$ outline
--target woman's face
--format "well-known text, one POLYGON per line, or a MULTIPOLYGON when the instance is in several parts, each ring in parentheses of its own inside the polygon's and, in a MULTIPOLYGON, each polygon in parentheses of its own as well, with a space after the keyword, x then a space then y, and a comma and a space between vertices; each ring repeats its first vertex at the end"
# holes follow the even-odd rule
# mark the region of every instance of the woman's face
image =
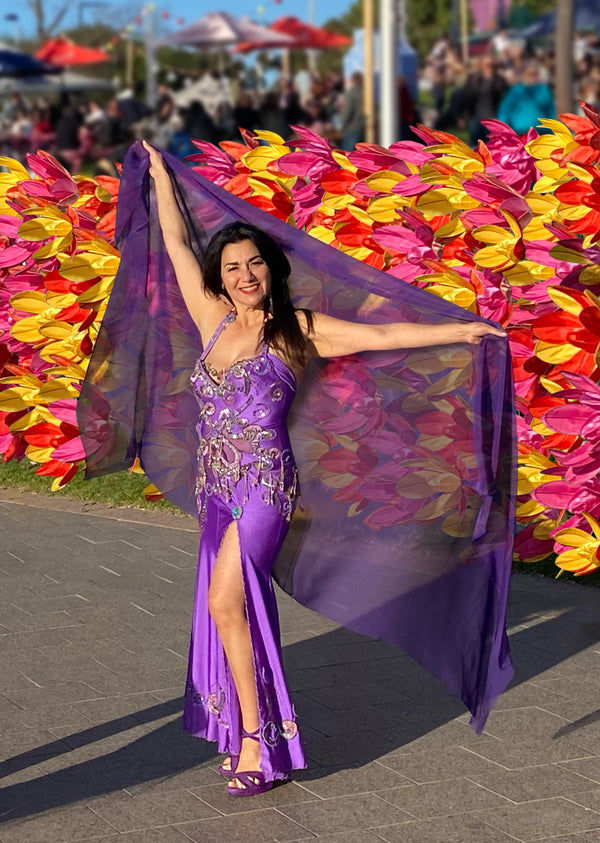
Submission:
POLYGON ((221 276, 225 292, 236 307, 262 308, 265 298, 269 295, 271 288, 271 273, 266 263, 255 244, 250 240, 244 240, 240 242, 227 244, 221 254, 221 276))

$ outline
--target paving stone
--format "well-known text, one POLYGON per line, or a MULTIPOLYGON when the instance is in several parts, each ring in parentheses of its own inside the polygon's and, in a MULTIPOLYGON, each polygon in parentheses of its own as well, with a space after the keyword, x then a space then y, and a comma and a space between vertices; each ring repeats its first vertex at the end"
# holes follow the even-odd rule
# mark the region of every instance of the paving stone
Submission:
POLYGON ((47 843, 51 840, 72 843, 86 838, 99 837, 113 831, 114 827, 99 816, 84 806, 76 806, 68 808, 53 810, 32 818, 16 821, 9 820, 2 826, 1 835, 2 843, 47 843))
POLYGON ((580 760, 561 762, 559 766, 564 769, 574 772, 592 781, 600 783, 600 757, 596 756, 580 760))
POLYGON ((521 770, 502 770, 498 772, 469 775, 469 778, 484 787, 509 799, 514 802, 519 803, 550 797, 565 795, 579 802, 579 798, 570 794, 581 794, 582 790, 593 787, 592 782, 556 765, 549 764, 537 767, 531 767, 521 770))
POLYGON ((382 759, 380 763, 397 772, 410 781, 418 783, 434 782, 461 777, 473 778, 478 775, 483 776, 487 773, 492 774, 502 768, 490 761, 462 747, 452 747, 448 749, 432 750, 382 759))
POLYGON ((411 820, 410 816, 374 794, 364 794, 360 795, 336 797, 324 800, 319 800, 278 808, 282 813, 319 836, 324 834, 335 833, 345 830, 367 829, 376 825, 393 824, 411 820))
POLYGON ((398 733, 392 733, 399 747, 390 754, 419 753, 425 751, 448 749, 456 747, 462 747, 470 750, 477 754, 484 754, 481 750, 489 746, 493 749, 503 744, 499 739, 487 734, 477 735, 466 722, 455 720, 451 722, 445 722, 441 725, 421 724, 407 724, 400 727, 398 733))
MULTIPOLYGON (((331 685, 307 690, 304 695, 335 711, 346 709, 363 708, 365 701, 362 688, 355 683, 346 685, 331 685)), ((371 698, 380 701, 398 702, 397 698, 393 691, 383 685, 372 685, 370 689, 371 698)))
POLYGON ((569 797, 569 800, 577 804, 597 812, 600 814, 600 787, 598 789, 575 793, 564 794, 569 797))
POLYGON ((563 726, 568 725, 569 721, 535 706, 505 711, 492 712, 485 726, 485 733, 504 740, 510 740, 516 735, 521 735, 525 734, 532 738, 552 739, 563 726))
POLYGON ((498 712, 531 706, 535 706, 568 719, 568 715, 557 709, 568 703, 568 698, 561 694, 531 682, 521 682, 516 686, 510 688, 499 697, 494 706, 494 711, 498 712))
POLYGON ((219 816, 219 812, 188 791, 155 793, 132 796, 125 795, 117 797, 111 794, 87 802, 87 807, 115 828, 120 832, 154 828, 159 826, 219 816))
POLYGON ((379 838, 389 843, 511 843, 515 839, 492 827, 484 822, 477 813, 460 816, 453 816, 393 826, 376 828, 375 832, 379 838))
MULTIPOLYGON (((338 834, 333 834, 319 835, 317 839, 319 843, 381 843, 381 837, 372 832, 362 830, 354 832, 350 831, 345 831, 338 834)), ((312 835, 310 839, 315 839, 312 835)))
POLYGON ((175 827, 196 843, 244 843, 282 843, 316 838, 308 830, 273 808, 246 812, 225 817, 175 825, 175 827))
POLYGON ((158 793, 166 793, 174 791, 189 790, 223 784, 223 779, 217 771, 216 766, 205 765, 197 765, 175 771, 169 775, 161 774, 154 778, 136 784, 132 783, 125 789, 132 795, 138 795, 158 793))
POLYGON ((508 808, 485 812, 485 822, 524 842, 544 839, 551 835, 556 836, 577 833, 593 829, 600 829, 600 814, 579 806, 564 798, 544 799, 512 806, 508 808))
POLYGON ((154 829, 145 829, 141 831, 137 831, 122 833, 116 833, 110 836, 94 838, 94 843, 127 843, 182 843, 189 842, 189 838, 172 826, 161 826, 160 828, 154 829))
POLYGON ((226 788, 226 781, 220 776, 220 783, 202 787, 190 787, 191 792, 216 810, 225 815, 266 808, 277 808, 285 812, 285 806, 298 803, 319 801, 319 797, 294 782, 290 782, 278 784, 269 791, 252 798, 233 798, 228 795, 226 788))
POLYGON ((564 739, 532 739, 526 733, 509 740, 496 740, 483 743, 477 748, 473 748, 472 751, 508 769, 516 769, 563 761, 570 761, 592 757, 593 753, 585 750, 564 739))
POLYGON ((295 840, 329 843, 421 843, 503 843, 532 834, 564 843, 600 843, 600 826, 590 827, 600 789, 600 750, 597 714, 600 688, 597 593, 590 589, 518 575, 513 578, 511 639, 518 675, 490 718, 486 734, 474 735, 462 704, 402 652, 344 629, 305 609, 278 590, 289 682, 311 765, 291 782, 255 799, 231 799, 216 769, 220 759, 213 746, 182 733, 180 720, 197 549, 194 521, 151 513, 94 509, 96 514, 62 510, 67 499, 55 496, 34 507, 0 502, 0 543, 7 552, 0 561, 0 651, 2 748, 12 759, 3 764, 0 839, 50 843, 68 843, 91 838, 147 843, 295 840), (525 807, 542 816, 541 803, 550 819, 525 820, 525 807), (160 516, 166 526, 151 523, 160 516))
POLYGON ((508 800, 465 779, 458 779, 419 785, 378 792, 379 796, 400 808, 413 818, 427 819, 498 807, 508 804, 508 800))
MULTIPOLYGON (((393 743, 371 732, 365 731, 359 733, 347 734, 331 737, 318 737, 313 740, 306 740, 307 752, 310 758, 325 766, 334 766, 345 764, 353 766, 366 763, 385 754, 393 749, 393 743)), ((302 735, 306 735, 305 729, 302 735)))
POLYGON ((373 762, 357 769, 348 769, 344 768, 337 771, 327 772, 319 777, 301 781, 302 787, 311 793, 325 799, 338 796, 365 793, 370 793, 395 787, 413 785, 410 780, 377 762, 373 762))
MULTIPOLYGON (((593 835, 596 833, 592 831, 593 832, 585 832, 580 835, 579 834, 569 835, 562 835, 558 837, 544 838, 541 840, 535 842, 537 843, 584 843, 585 840, 594 840, 594 837, 588 837, 588 835, 593 835)), ((596 836, 595 841, 600 840, 600 836, 596 836)))

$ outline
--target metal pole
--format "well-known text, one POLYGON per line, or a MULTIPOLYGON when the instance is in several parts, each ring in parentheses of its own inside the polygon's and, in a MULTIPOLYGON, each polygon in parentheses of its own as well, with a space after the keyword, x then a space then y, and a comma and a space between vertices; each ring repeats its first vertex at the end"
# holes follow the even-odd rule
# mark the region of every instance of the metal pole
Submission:
POLYGON ((556 57, 555 68, 555 80, 556 104, 558 113, 572 112, 574 103, 573 90, 573 56, 572 52, 574 5, 573 0, 561 0, 556 7, 555 53, 556 57))
POLYGON ((468 37, 468 4, 467 0, 460 0, 460 21, 461 37, 462 59, 463 65, 466 67, 468 63, 469 52, 468 37))
MULTIPOLYGON (((307 52, 308 65, 311 72, 316 72, 317 68, 317 57, 316 50, 310 48, 307 52)), ((315 0, 309 0, 308 7, 308 21, 310 25, 315 25, 315 0)))
POLYGON ((145 35, 146 75, 146 103, 150 108, 154 108, 157 98, 156 62, 155 55, 155 4, 149 3, 145 8, 146 22, 145 35))
POLYGON ((382 146, 387 147, 399 139, 398 111, 397 48, 397 12, 395 0, 380 0, 380 47, 381 59, 380 82, 380 98, 379 141, 382 146))
POLYGON ((126 61, 125 68, 125 87, 133 89, 134 81, 134 75, 133 71, 134 67, 134 43, 130 36, 125 43, 125 57, 126 61))
POLYGON ((374 62, 374 0, 363 0, 363 62, 364 66, 363 85, 363 107, 365 118, 365 138, 367 143, 375 143, 375 117, 374 84, 375 77, 374 62))

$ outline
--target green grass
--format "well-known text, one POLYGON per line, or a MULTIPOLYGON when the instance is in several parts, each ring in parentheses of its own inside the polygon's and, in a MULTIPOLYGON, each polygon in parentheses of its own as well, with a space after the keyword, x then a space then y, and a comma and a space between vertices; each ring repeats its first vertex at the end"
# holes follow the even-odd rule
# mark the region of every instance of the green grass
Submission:
POLYGON ((133 507, 143 509, 151 509, 181 514, 181 510, 167 501, 146 501, 142 491, 149 483, 146 477, 138 474, 131 474, 125 471, 85 481, 82 471, 78 473, 66 486, 55 492, 51 491, 52 478, 35 475, 36 465, 25 459, 20 462, 12 461, 0 465, 0 488, 23 490, 75 499, 82 501, 95 502, 118 507, 133 507))
MULTIPOLYGON (((559 574, 560 570, 555 563, 555 555, 553 554, 544 560, 534 563, 519 562, 515 561, 513 565, 514 570, 534 574, 555 578, 559 574)), ((561 574, 560 579, 564 581, 574 581, 580 584, 600 588, 600 569, 595 572, 578 578, 567 572, 561 574)))

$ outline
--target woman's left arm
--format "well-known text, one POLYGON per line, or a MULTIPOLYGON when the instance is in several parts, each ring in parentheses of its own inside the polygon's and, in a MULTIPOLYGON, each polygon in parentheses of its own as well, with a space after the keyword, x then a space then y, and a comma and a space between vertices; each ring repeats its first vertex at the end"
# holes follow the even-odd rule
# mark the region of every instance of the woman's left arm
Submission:
POLYGON ((464 342, 477 345, 485 335, 507 337, 505 332, 483 322, 451 322, 436 324, 402 322, 382 324, 368 324, 345 321, 320 313, 313 313, 313 330, 309 337, 320 357, 336 357, 366 351, 379 351, 403 348, 415 348, 464 342))

